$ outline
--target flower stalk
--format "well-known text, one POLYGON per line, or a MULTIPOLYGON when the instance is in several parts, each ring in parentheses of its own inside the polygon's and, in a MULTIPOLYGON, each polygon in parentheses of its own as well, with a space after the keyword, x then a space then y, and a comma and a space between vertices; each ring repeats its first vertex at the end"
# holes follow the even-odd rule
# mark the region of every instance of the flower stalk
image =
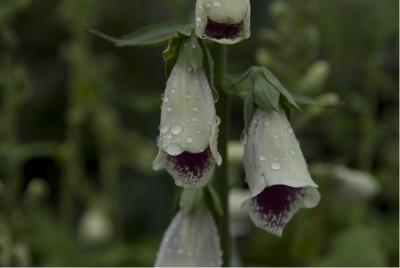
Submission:
POLYGON ((221 247, 223 254, 223 266, 228 267, 230 258, 230 245, 229 222, 228 199, 229 188, 228 181, 228 167, 227 148, 229 124, 229 96, 223 89, 226 72, 227 54, 227 49, 226 45, 215 44, 213 55, 215 66, 214 73, 215 71, 215 86, 219 96, 218 101, 218 105, 216 105, 217 113, 221 117, 221 122, 219 135, 218 148, 222 158, 222 165, 216 169, 214 184, 220 199, 223 214, 216 216, 218 230, 220 235, 221 247))

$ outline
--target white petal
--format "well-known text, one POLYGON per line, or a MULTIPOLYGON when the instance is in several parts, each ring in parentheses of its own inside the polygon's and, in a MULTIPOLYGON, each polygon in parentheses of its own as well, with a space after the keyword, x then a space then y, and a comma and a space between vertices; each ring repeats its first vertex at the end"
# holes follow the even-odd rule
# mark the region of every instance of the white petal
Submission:
POLYGON ((297 211, 301 208, 311 208, 316 206, 320 200, 320 195, 317 189, 313 187, 294 188, 283 185, 277 185, 275 186, 267 187, 264 191, 255 197, 251 197, 244 202, 242 206, 243 210, 249 213, 250 218, 254 224, 258 227, 278 236, 281 236, 283 229, 297 211))
POLYGON ((187 62, 182 53, 181 54, 168 80, 165 92, 163 98, 160 129, 160 147, 170 155, 178 155, 185 151, 192 153, 202 152, 209 147, 209 141, 212 134, 212 126, 216 115, 214 102, 210 87, 206 76, 203 70, 194 72, 187 62))
POLYGON ((282 184, 293 187, 318 187, 311 178, 304 158, 299 145, 292 128, 283 109, 279 112, 267 112, 261 109, 257 109, 255 113, 249 129, 246 141, 244 158, 247 184, 249 184, 250 192, 253 197, 263 191, 265 187, 282 184))
POLYGON ((178 212, 172 221, 165 234, 160 247, 155 265, 156 267, 173 266, 187 267, 200 266, 206 267, 211 266, 221 266, 222 262, 222 253, 220 247, 219 235, 211 214, 209 211, 203 208, 200 208, 188 214, 182 212, 178 212))
POLYGON ((196 34, 201 38, 209 39, 219 43, 228 44, 234 44, 250 37, 250 17, 251 9, 249 0, 197 0, 196 5, 196 34), (234 30, 235 25, 239 27, 234 30), (210 22, 215 24, 211 24, 207 26, 210 22))

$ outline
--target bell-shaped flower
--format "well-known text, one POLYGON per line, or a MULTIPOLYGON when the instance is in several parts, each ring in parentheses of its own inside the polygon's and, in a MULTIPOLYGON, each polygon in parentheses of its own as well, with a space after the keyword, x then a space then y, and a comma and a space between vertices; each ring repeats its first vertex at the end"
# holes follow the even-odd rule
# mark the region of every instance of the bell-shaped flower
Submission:
POLYGON ((249 0, 197 0, 196 5, 196 33, 198 37, 212 40, 219 43, 226 44, 234 44, 250 37, 250 17, 251 9, 249 0))
POLYGON ((312 180, 308 171, 306 163, 295 135, 283 109, 278 112, 272 111, 268 111, 258 108, 255 112, 246 137, 244 159, 246 179, 250 189, 250 198, 244 202, 242 208, 249 213, 251 219, 256 226, 279 236, 281 236, 284 227, 295 213, 301 208, 310 208, 314 207, 319 203, 320 195, 317 189, 318 186, 312 180))
POLYGON ((203 207, 199 207, 189 213, 185 213, 181 211, 177 213, 167 230, 163 238, 157 257, 155 267, 163 267, 167 266, 172 267, 192 267, 196 266, 207 267, 212 267, 221 266, 222 262, 222 254, 218 232, 210 211, 203 207))
POLYGON ((177 186, 188 187, 201 187, 207 184, 211 177, 215 168, 216 163, 220 165, 222 161, 221 157, 217 149, 218 125, 221 121, 216 115, 214 100, 208 80, 204 70, 200 69, 195 71, 190 65, 182 48, 178 59, 167 82, 166 90, 163 96, 163 101, 161 109, 161 115, 160 134, 158 138, 159 153, 153 163, 153 169, 157 170, 165 168, 174 179, 177 186))

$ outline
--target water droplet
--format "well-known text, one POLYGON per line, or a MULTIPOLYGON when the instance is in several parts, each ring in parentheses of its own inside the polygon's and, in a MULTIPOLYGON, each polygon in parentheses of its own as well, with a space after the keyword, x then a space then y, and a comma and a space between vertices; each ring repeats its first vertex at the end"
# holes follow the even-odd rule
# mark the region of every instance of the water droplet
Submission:
POLYGON ((196 45, 194 44, 192 44, 192 48, 195 49, 196 47, 196 45))
POLYGON ((290 152, 290 154, 294 155, 295 153, 296 152, 292 149, 288 152, 290 152))
POLYGON ((194 112, 198 112, 200 110, 196 107, 193 107, 192 110, 194 112))
POLYGON ((182 248, 179 248, 178 251, 179 254, 183 254, 184 252, 182 248))
POLYGON ((174 125, 176 126, 173 126, 171 130, 172 134, 177 135, 180 133, 181 133, 182 129, 183 128, 179 125, 174 125))
POLYGON ((173 89, 172 88, 171 93, 175 93, 175 89, 173 89))
POLYGON ((275 170, 279 170, 280 168, 280 164, 277 162, 272 162, 270 165, 271 169, 275 170))
POLYGON ((197 98, 199 98, 200 100, 201 96, 200 93, 199 95, 198 93, 197 98))
POLYGON ((192 118, 193 123, 194 122, 198 121, 198 118, 192 118))
POLYGON ((172 135, 167 135, 167 139, 172 139, 172 135))
POLYGON ((169 128, 170 128, 169 124, 164 124, 161 128, 161 133, 165 133, 168 132, 169 128))
POLYGON ((221 123, 221 118, 217 116, 215 118, 215 124, 218 125, 221 123))
POLYGON ((264 125, 266 126, 270 126, 270 122, 269 121, 265 121, 264 125))
POLYGON ((277 139, 278 137, 277 133, 276 135, 275 133, 273 136, 274 139, 277 139))
POLYGON ((216 1, 218 2, 215 2, 213 3, 214 7, 220 7, 221 6, 220 2, 216 1))
POLYGON ((280 160, 278 158, 274 158, 275 162, 276 161, 280 160))
POLYGON ((166 151, 167 153, 168 154, 174 156, 181 154, 183 151, 182 147, 180 145, 174 144, 172 144, 168 146, 166 151))
POLYGON ((184 97, 187 99, 191 99, 191 96, 189 94, 184 97))
POLYGON ((283 158, 284 162, 285 161, 289 160, 287 158, 283 158))
POLYGON ((201 132, 199 131, 195 132, 198 134, 201 134, 201 132))
POLYGON ((169 99, 166 95, 163 99, 164 102, 168 102, 169 100, 169 99))
POLYGON ((193 138, 189 137, 187 139, 186 137, 186 142, 190 144, 193 142, 193 138))
POLYGON ((167 112, 171 112, 172 111, 172 107, 168 106, 166 109, 167 112))
POLYGON ((260 161, 265 161, 266 160, 266 156, 264 155, 260 155, 259 158, 260 161))
POLYGON ((293 130, 290 126, 288 129, 288 132, 291 134, 293 134, 293 130))

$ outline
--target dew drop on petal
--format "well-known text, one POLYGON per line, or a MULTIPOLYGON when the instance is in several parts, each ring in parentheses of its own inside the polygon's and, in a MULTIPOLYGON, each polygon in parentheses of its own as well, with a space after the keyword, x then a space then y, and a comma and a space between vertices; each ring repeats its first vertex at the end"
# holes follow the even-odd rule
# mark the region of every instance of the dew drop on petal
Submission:
POLYGON ((260 155, 259 158, 260 161, 265 161, 266 160, 266 156, 264 155, 260 155))
POLYGON ((215 118, 215 124, 218 125, 221 123, 221 118, 217 116, 215 118))
POLYGON ((277 133, 276 135, 275 133, 273 136, 274 139, 277 139, 278 137, 277 133))
POLYGON ((164 124, 161 128, 161 133, 167 133, 170 127, 169 124, 164 124))
POLYGON ((194 122, 198 121, 198 118, 192 118, 193 123, 194 122))
POLYGON ((290 126, 288 129, 288 132, 291 134, 293 134, 293 130, 290 126))
POLYGON ((193 142, 193 138, 189 137, 187 139, 186 137, 186 142, 190 144, 193 142))
POLYGON ((168 139, 172 139, 172 135, 168 135, 167 138, 168 139))
POLYGON ((178 155, 183 152, 181 151, 183 150, 181 146, 176 144, 172 144, 168 146, 166 152, 170 155, 174 155, 172 156, 178 155))
POLYGON ((200 110, 196 107, 193 107, 192 110, 194 112, 198 112, 200 110))
POLYGON ((177 135, 180 133, 181 133, 182 129, 183 128, 179 125, 174 125, 176 126, 173 126, 171 130, 172 134, 177 135))
POLYGON ((266 126, 270 126, 270 125, 269 121, 265 121, 264 125, 266 126))
POLYGON ((168 106, 166 109, 167 112, 171 112, 172 111, 172 107, 168 106))
POLYGON ((292 149, 288 152, 290 152, 290 154, 294 155, 295 153, 296 152, 292 149))
POLYGON ((281 167, 279 163, 277 162, 272 162, 270 165, 271 169, 275 170, 279 170, 281 167))

